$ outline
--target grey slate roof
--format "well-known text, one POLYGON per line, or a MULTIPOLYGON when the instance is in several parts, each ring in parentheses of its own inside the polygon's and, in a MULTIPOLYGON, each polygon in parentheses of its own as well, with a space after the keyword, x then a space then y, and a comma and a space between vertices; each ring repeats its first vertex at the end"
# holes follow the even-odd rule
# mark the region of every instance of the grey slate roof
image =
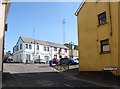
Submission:
POLYGON ((34 43, 35 42, 37 44, 48 46, 56 47, 61 48, 69 49, 69 48, 62 44, 60 44, 52 42, 40 40, 29 38, 24 37, 20 37, 24 43, 34 43))

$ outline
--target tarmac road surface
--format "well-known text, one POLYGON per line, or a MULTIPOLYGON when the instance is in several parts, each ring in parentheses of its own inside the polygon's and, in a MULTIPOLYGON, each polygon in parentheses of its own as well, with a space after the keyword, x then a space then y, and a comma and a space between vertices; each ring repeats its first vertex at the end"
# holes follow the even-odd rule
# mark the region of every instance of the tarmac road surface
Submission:
POLYGON ((47 65, 49 64, 18 64, 12 63, 14 64, 7 63, 5 64, 4 65, 3 82, 3 87, 72 87, 70 88, 75 87, 110 87, 112 86, 113 89, 118 89, 119 86, 115 85, 111 85, 111 83, 110 85, 98 83, 97 82, 88 80, 84 78, 80 78, 72 76, 71 74, 75 72, 59 72, 52 68, 47 65))

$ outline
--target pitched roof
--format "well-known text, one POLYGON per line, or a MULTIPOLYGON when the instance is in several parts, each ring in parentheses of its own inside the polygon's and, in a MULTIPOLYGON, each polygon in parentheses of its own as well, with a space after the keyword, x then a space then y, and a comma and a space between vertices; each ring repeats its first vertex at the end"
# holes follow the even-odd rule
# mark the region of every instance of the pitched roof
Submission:
MULTIPOLYGON (((69 44, 67 43, 65 44, 64 45, 70 49, 72 49, 72 47, 70 43, 69 44)), ((74 46, 74 50, 78 50, 78 45, 72 45, 74 46)))
POLYGON ((75 13, 76 17, 79 13, 79 12, 83 6, 86 0, 83 0, 75 13))
POLYGON ((37 44, 49 46, 61 48, 69 49, 69 48, 62 44, 60 44, 52 42, 40 40, 29 38, 24 37, 20 37, 24 43, 34 43, 35 42, 37 44))

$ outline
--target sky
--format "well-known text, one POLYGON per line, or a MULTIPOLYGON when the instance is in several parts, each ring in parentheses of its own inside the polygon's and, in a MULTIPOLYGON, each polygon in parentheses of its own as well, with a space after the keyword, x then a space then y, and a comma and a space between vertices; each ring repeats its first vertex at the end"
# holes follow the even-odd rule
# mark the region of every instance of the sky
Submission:
POLYGON ((74 44, 78 44, 77 31, 77 17, 74 15, 80 4, 80 2, 12 2, 8 15, 6 23, 8 23, 8 30, 9 31, 5 32, 5 51, 9 51, 9 49, 12 53, 13 45, 14 47, 18 40, 18 39, 21 35, 23 37, 34 38, 40 40, 48 41, 57 43, 62 44, 63 44, 63 24, 62 22, 64 18, 66 22, 65 25, 65 43, 68 43, 72 41, 74 44))

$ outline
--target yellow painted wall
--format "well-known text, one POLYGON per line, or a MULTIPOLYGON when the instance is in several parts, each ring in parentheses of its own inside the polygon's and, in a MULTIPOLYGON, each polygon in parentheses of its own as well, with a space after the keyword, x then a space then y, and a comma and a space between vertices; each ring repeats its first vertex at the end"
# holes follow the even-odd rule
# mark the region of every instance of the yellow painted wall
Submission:
POLYGON ((118 3, 114 3, 112 2, 109 4, 108 2, 103 2, 99 3, 93 2, 85 2, 79 13, 77 17, 78 23, 78 42, 80 51, 79 54, 80 59, 79 70, 82 71, 102 71, 104 67, 118 67, 118 3), (104 40, 105 39, 109 39, 110 45, 110 53, 106 54, 101 54, 100 51, 100 40, 104 40), (107 24, 100 26, 98 26, 98 14, 102 13, 102 12, 106 11, 107 15, 107 24), (112 28, 112 36, 110 35, 111 31, 111 26, 112 28), (110 22, 110 14, 111 16, 111 23, 110 22), (110 8, 109 7, 110 4, 110 8), (112 26, 111 24, 112 23, 112 26))
POLYGON ((118 17, 119 15, 118 20, 118 30, 119 28, 118 32, 119 36, 118 34, 118 46, 119 44, 118 48, 119 46, 118 51, 118 63, 119 71, 116 73, 120 75, 120 33, 119 35, 120 31, 120 3, 119 1, 118 10, 118 17))

